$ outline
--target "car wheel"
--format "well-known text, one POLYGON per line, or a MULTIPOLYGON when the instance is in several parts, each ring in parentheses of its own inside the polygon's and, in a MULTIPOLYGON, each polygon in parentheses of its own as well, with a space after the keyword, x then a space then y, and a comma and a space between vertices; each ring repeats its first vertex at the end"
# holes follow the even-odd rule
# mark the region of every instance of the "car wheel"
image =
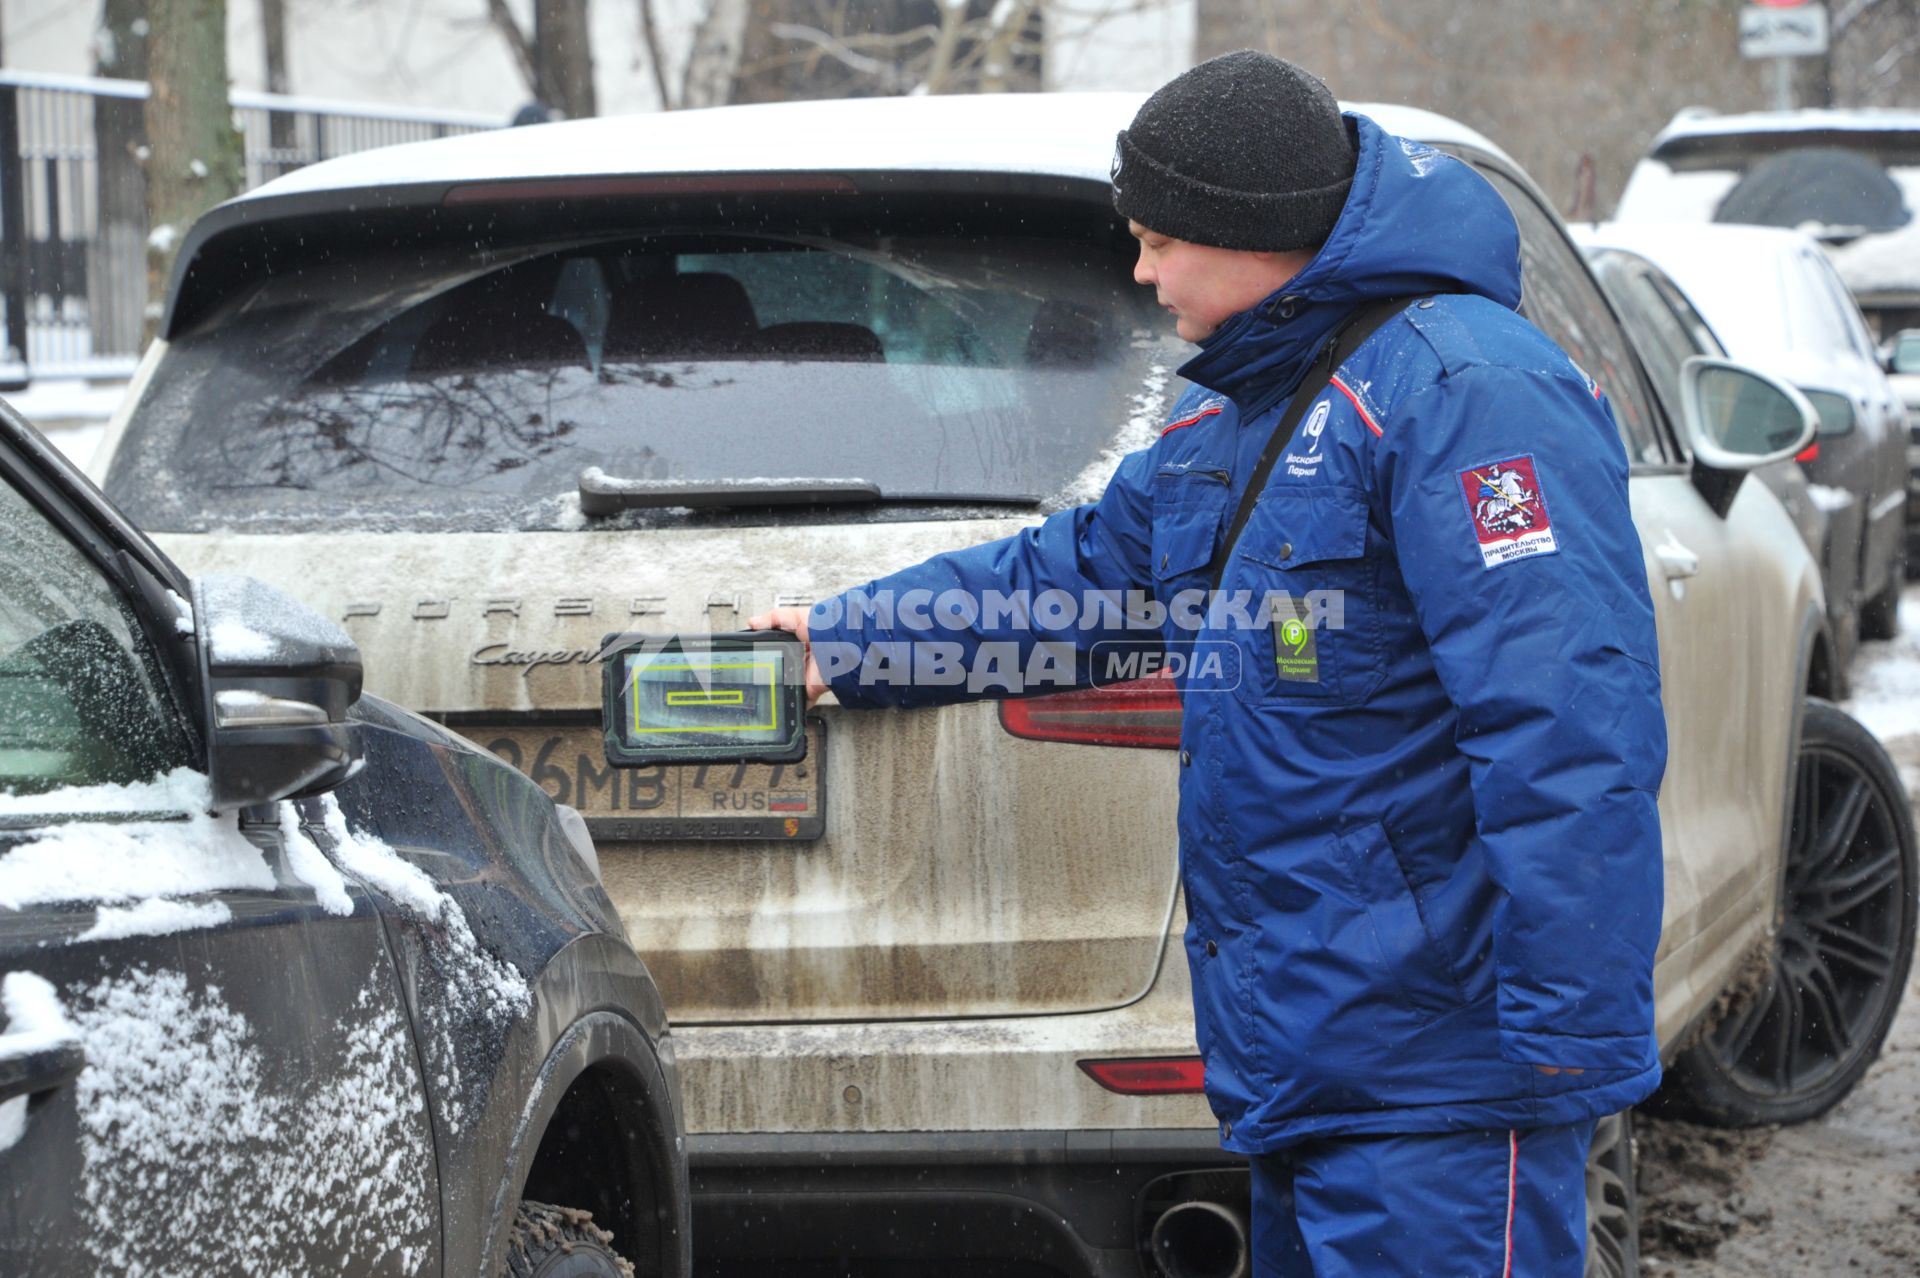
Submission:
POLYGON ((613 1235, 595 1225, 587 1211, 523 1200, 519 1208, 509 1240, 505 1278, 634 1278, 633 1266, 611 1249, 613 1235))
POLYGON ((1584 1278, 1636 1278, 1640 1271, 1638 1252, 1639 1209, 1635 1179, 1631 1110, 1598 1120, 1586 1172, 1588 1239, 1584 1278))
POLYGON ((1893 1019, 1912 962, 1915 936, 1916 843, 1911 809, 1894 765, 1870 732, 1829 702, 1807 700, 1796 767, 1783 896, 1766 968, 1677 1059, 1669 1080, 1671 1096, 1690 1117, 1726 1127, 1798 1122, 1823 1113, 1847 1093, 1875 1058, 1893 1019))
POLYGON ((1901 553, 1896 555, 1889 567, 1888 577, 1882 592, 1862 605, 1859 612, 1859 631, 1862 639, 1887 640, 1897 637, 1899 629, 1898 616, 1899 605, 1906 578, 1905 556, 1903 547, 1901 553))

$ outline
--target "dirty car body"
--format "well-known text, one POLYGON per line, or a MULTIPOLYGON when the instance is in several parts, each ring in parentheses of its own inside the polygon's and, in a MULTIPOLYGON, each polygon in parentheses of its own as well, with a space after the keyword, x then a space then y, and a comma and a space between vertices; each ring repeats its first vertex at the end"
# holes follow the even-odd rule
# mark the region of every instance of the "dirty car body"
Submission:
POLYGON ((585 834, 528 779, 435 724, 358 690, 358 660, 343 635, 329 658, 333 681, 273 665, 277 634, 339 632, 272 591, 190 580, 9 408, 0 404, 0 582, 9 618, 0 667, 0 959, 9 1022, 0 1032, 7 1138, 0 1149, 0 1270, 48 1275, 195 1269, 211 1272, 495 1273, 504 1261, 522 1198, 588 1210, 646 1274, 677 1275, 687 1266, 687 1190, 675 1067, 662 1002, 599 883, 585 834), (269 787, 264 774, 308 729, 330 735, 311 780, 269 787), (331 686, 333 721, 304 698, 331 686), (254 661, 257 677, 239 676, 227 661, 254 661))
MULTIPOLYGON (((703 1258, 723 1268, 769 1257, 1014 1259, 1069 1273, 1139 1273, 1152 1223, 1173 1203, 1235 1192, 1199 1084, 1174 843, 1179 701, 1086 694, 902 714, 821 709, 805 768, 608 771, 598 754, 598 640, 610 630, 723 631, 770 604, 818 599, 930 554, 1003 536, 1097 494, 1115 465, 1163 429, 1183 348, 1130 276, 1132 244, 1109 204, 1109 151, 1137 96, 808 103, 581 122, 314 165, 213 213, 187 239, 164 331, 94 464, 182 562, 298 581, 375 657, 372 686, 486 743, 587 816, 614 903, 674 1011, 703 1258), (629 510, 590 516, 582 500, 631 493, 629 510)), ((1656 1005, 1662 1041, 1676 1042, 1765 933, 1776 896, 1796 706, 1830 660, 1816 570, 1779 503, 1757 483, 1710 507, 1606 300, 1544 200, 1498 148, 1446 119, 1398 108, 1365 109, 1387 127, 1466 157, 1517 208, 1532 314, 1603 385, 1622 420, 1660 641, 1672 758, 1659 808, 1668 855, 1656 1005), (1722 636, 1758 631, 1780 640, 1729 659, 1722 636)))

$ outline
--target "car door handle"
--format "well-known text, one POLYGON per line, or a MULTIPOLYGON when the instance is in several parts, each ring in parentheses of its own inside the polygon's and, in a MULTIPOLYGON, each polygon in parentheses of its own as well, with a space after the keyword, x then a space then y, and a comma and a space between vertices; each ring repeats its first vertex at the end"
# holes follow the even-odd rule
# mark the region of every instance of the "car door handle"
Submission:
POLYGON ((28 1032, 0 1036, 0 1102, 53 1090, 73 1081, 86 1065, 85 1049, 79 1040, 67 1039, 48 1043, 43 1032, 28 1032))
POLYGON ((1655 548, 1655 554, 1664 575, 1669 581, 1692 577, 1698 573, 1700 568, 1700 557, 1680 543, 1669 533, 1665 541, 1655 548))

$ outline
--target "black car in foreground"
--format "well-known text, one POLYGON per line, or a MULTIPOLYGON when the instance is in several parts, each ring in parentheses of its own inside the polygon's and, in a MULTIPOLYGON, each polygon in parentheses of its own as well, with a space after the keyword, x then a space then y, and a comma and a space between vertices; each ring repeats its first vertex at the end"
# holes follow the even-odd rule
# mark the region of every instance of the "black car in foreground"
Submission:
POLYGON ((0 404, 0 1146, 0 1273, 46 1276, 106 1273, 684 1275, 688 1269, 688 1192, 679 1089, 662 1001, 606 897, 583 821, 513 769, 433 724, 360 692, 360 656, 344 631, 247 577, 188 579, 14 412, 0 404))

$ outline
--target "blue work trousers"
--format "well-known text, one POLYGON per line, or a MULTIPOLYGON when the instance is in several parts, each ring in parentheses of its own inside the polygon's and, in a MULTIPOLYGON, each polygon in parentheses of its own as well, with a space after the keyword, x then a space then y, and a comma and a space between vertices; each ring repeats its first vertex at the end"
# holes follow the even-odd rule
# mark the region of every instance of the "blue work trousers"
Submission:
POLYGON ((1252 1158, 1252 1240, 1255 1278, 1582 1278, 1587 1230, 1585 1170, 1595 1127, 1590 1121, 1545 1128, 1318 1140, 1252 1158))

